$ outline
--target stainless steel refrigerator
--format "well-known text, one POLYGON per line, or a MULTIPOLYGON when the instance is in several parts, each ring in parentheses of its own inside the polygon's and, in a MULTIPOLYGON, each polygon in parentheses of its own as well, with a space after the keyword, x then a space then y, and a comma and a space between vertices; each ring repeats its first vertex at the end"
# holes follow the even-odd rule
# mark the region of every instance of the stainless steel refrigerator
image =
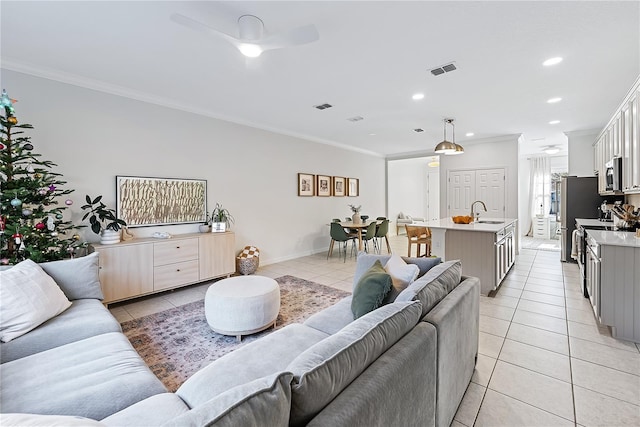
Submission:
POLYGON ((571 255, 572 233, 575 228, 575 218, 590 218, 597 219, 599 216, 598 207, 602 204, 603 198, 598 193, 598 177, 584 177, 568 176, 562 178, 560 196, 559 194, 560 204, 561 240, 561 261, 566 262, 572 261, 571 255))

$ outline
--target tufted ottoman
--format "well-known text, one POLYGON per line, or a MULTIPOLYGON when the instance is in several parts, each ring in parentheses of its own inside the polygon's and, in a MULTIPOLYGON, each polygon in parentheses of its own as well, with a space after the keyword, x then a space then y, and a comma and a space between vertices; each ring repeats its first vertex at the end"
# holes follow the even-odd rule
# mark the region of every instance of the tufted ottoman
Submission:
POLYGON ((246 335, 261 331, 275 324, 280 308, 280 291, 278 283, 271 278, 253 275, 233 277, 221 280, 211 285, 206 292, 205 301, 205 315, 208 323, 212 330, 220 334, 235 336, 239 342, 242 335, 246 335))

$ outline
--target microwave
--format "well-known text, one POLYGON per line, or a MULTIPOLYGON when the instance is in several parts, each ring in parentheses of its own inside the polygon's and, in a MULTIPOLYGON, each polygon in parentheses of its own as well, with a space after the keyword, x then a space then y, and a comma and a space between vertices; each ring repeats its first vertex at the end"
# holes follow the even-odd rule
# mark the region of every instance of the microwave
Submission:
POLYGON ((606 191, 622 191, 622 158, 617 157, 610 160, 610 161, 605 164, 606 172, 606 191))

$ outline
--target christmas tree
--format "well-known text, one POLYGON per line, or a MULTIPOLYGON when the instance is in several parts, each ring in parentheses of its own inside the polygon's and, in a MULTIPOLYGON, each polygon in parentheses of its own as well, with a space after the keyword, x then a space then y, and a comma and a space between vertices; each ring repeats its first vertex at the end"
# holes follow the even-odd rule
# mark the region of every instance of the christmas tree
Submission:
POLYGON ((33 129, 30 124, 18 124, 13 103, 4 89, 0 101, 4 114, 0 116, 1 128, 0 153, 0 264, 14 264, 27 258, 37 262, 57 260, 72 256, 77 247, 82 246, 79 242, 79 235, 72 233, 76 227, 69 221, 64 221, 63 211, 73 203, 69 198, 58 204, 59 200, 73 191, 61 189, 66 182, 59 179, 62 175, 51 170, 56 165, 50 161, 40 159, 41 155, 34 152, 30 137, 25 135, 25 129, 33 129))

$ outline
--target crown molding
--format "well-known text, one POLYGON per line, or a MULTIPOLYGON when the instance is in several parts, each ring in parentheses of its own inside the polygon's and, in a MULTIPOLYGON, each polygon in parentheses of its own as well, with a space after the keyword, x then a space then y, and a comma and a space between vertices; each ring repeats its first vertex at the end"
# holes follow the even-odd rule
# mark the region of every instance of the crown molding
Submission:
POLYGON ((582 130, 568 131, 562 132, 569 138, 573 137, 590 136, 595 136, 600 133, 601 129, 597 128, 595 129, 588 129, 582 130))
POLYGON ((168 108, 199 115, 274 133, 301 139, 320 144, 327 145, 376 157, 385 158, 382 154, 336 142, 259 123, 252 122, 241 118, 226 115, 182 103, 177 103, 172 100, 129 88, 46 67, 38 66, 11 58, 1 57, 1 67, 4 69, 88 89, 135 100, 168 108))

